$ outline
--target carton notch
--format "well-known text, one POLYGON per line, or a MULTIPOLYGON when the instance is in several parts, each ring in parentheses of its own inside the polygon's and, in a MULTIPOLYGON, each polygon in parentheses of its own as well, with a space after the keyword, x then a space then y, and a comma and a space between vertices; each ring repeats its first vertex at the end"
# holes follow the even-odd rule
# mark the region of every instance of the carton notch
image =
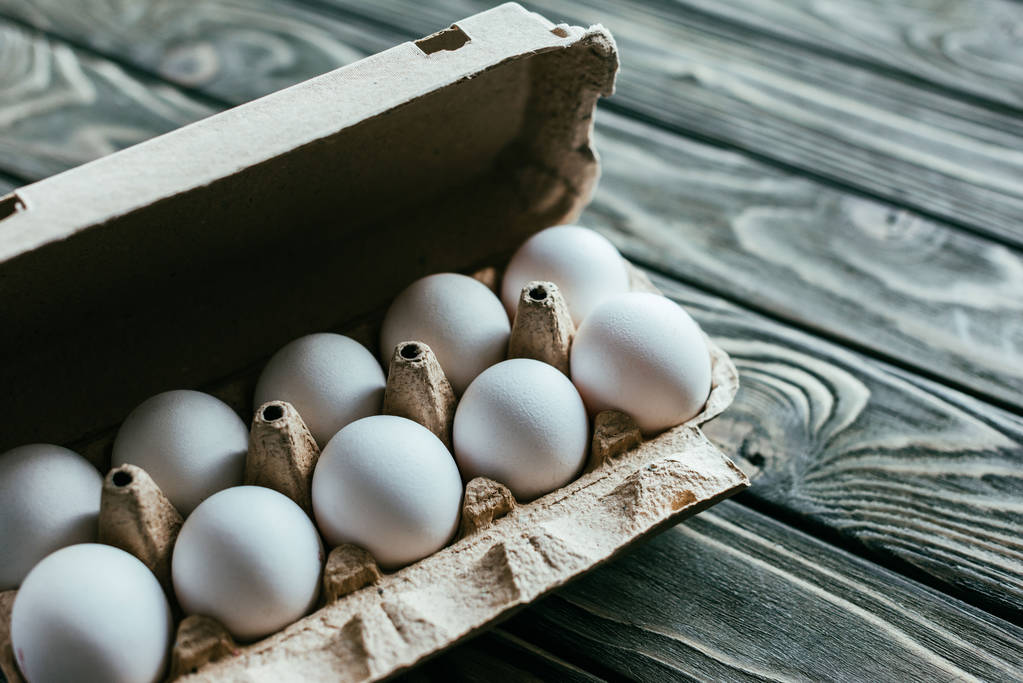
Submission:
POLYGON ((416 41, 415 44, 424 54, 429 55, 442 51, 455 51, 472 40, 456 23, 450 27, 442 30, 416 41))

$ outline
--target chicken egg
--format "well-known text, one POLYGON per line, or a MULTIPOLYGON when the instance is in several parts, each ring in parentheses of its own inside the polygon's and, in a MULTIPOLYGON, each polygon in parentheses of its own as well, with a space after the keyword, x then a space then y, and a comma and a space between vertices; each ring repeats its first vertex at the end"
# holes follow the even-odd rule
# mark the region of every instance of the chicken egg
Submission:
POLYGON ((305 615, 314 605, 318 595, 321 571, 324 559, 321 541, 313 523, 297 504, 280 492, 257 486, 239 486, 218 492, 199 505, 186 520, 179 533, 172 557, 172 580, 179 603, 186 613, 211 616, 221 622, 235 638, 248 641, 273 633, 305 615))
POLYGON ((162 679, 173 636, 173 624, 169 604, 155 576, 143 563, 125 551, 106 545, 88 543, 65 547, 49 555, 36 565, 25 579, 15 598, 11 619, 11 641, 19 667, 29 681, 40 683, 51 681, 72 681, 106 683, 146 683, 162 679))
POLYGON ((586 410, 578 392, 566 376, 550 365, 532 359, 513 359, 499 363, 480 374, 467 389, 457 407, 453 427, 453 442, 458 465, 465 479, 484 476, 505 484, 519 500, 530 500, 569 483, 580 471, 585 461, 590 437, 586 410))
POLYGON ((417 423, 401 417, 383 415, 363 418, 350 424, 337 433, 326 446, 316 466, 312 484, 312 502, 317 522, 330 547, 349 542, 368 550, 383 568, 395 568, 421 559, 446 545, 454 535, 458 525, 463 489, 458 470, 451 455, 441 441, 429 430, 417 423))
POLYGON ((175 390, 161 393, 146 400, 130 413, 118 431, 113 447, 112 465, 133 464, 145 470, 182 515, 186 516, 203 500, 217 491, 242 483, 248 442, 248 427, 228 405, 211 395, 191 390, 175 390))
POLYGON ((710 392, 711 370, 709 351, 699 326, 680 306, 665 297, 650 293, 635 292, 620 295, 606 301, 593 310, 577 331, 570 353, 571 377, 591 412, 614 409, 630 415, 644 433, 654 433, 685 422, 700 412, 710 392))
POLYGON ((577 328, 595 306, 609 297, 629 291, 629 277, 624 261, 615 247, 605 237, 588 228, 572 225, 563 225, 542 230, 523 243, 510 260, 502 280, 501 297, 509 318, 514 319, 521 291, 526 284, 534 280, 554 282, 564 297, 570 313, 577 328))
POLYGON ((360 343, 346 336, 330 333, 316 333, 299 338, 284 346, 270 359, 259 378, 255 392, 255 409, 267 401, 282 400, 293 404, 320 447, 324 446, 335 433, 350 422, 380 412, 386 378, 374 356, 360 343))
POLYGON ((460 394, 481 371, 505 358, 510 330, 510 324, 499 299, 482 283, 468 276, 452 273, 440 273, 421 278, 410 285, 393 301, 384 319, 381 332, 381 358, 387 367, 396 344, 405 341, 421 341, 431 347, 455 392, 460 394))
POLYGON ((34 444, 18 447, 0 455, 0 590, 16 588, 35 564, 45 556, 62 547, 96 540, 102 483, 102 477, 95 467, 75 452, 51 444, 34 444))

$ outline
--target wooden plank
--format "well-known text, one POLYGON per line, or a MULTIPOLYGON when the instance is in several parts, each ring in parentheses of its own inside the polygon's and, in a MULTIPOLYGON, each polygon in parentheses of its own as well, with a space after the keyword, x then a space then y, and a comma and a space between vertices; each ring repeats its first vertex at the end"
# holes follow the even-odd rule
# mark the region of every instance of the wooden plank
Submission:
MULTIPOLYGON (((785 174, 740 157, 612 116, 599 119, 605 172, 603 184, 587 220, 614 235, 630 256, 799 324, 949 380, 977 394, 1011 406, 1023 407, 1023 341, 1014 322, 1023 307, 1023 267, 1019 252, 996 246, 916 215, 785 174)), ((197 5, 179 2, 142 4, 130 14, 106 4, 91 4, 86 10, 60 2, 24 3, 7 0, 6 8, 46 28, 124 55, 133 64, 235 104, 401 40, 398 35, 319 12, 278 0, 245 3, 217 0, 197 5), (267 47, 250 70, 242 34, 267 47), (177 59, 188 44, 193 60, 177 59)), ((450 17, 475 11, 474 4, 459 1, 452 6, 420 7, 405 17, 425 31, 450 17)), ((394 19, 384 4, 375 9, 380 20, 394 19)), ((630 78, 627 52, 623 80, 630 78)))
POLYGON ((27 179, 38 179, 141 141, 213 113, 215 109, 158 80, 130 74, 111 62, 86 55, 63 44, 53 42, 0 19, 0 136, 0 171, 27 179))
POLYGON ((150 74, 232 104, 242 103, 360 59, 408 39, 401 33, 361 21, 356 17, 327 13, 299 4, 274 0, 210 0, 199 3, 183 0, 136 2, 129 12, 115 3, 67 3, 60 0, 0 0, 0 12, 50 33, 95 50, 106 57, 146 69, 150 74))
POLYGON ((453 682, 458 681, 496 681, 509 682, 564 681, 568 683, 596 683, 602 679, 553 655, 531 643, 515 636, 500 628, 496 628, 473 639, 419 666, 396 679, 405 683, 453 682))
MULTIPOLYGON (((936 217, 952 221, 1018 246, 1023 245, 1023 153, 1023 120, 1014 113, 1000 112, 843 61, 830 59, 816 52, 723 23, 710 28, 690 24, 687 13, 674 7, 615 0, 541 0, 525 3, 553 20, 582 24, 601 22, 615 34, 623 64, 616 104, 678 131, 722 143, 936 217)), ((410 35, 428 32, 485 4, 467 0, 442 0, 425 9, 416 0, 390 0, 366 4, 352 0, 324 0, 330 4, 406 30, 410 35)))
POLYGON ((906 211, 837 190, 750 160, 743 155, 690 141, 641 123, 603 112, 598 118, 596 145, 602 156, 602 182, 582 221, 606 233, 628 255, 682 279, 807 328, 872 351, 929 374, 938 375, 983 396, 1023 410, 1023 254, 906 211))
POLYGON ((746 494, 837 535, 881 558, 908 565, 972 601, 1014 616, 1023 616, 1023 419, 943 386, 766 319, 660 276, 653 283, 685 306, 713 338, 730 354, 740 372, 740 390, 732 407, 705 427, 706 433, 750 475, 754 485, 746 494))
POLYGON ((578 580, 508 622, 505 627, 572 661, 596 662, 631 680, 809 680, 882 681, 1017 680, 1023 677, 1023 629, 838 550, 729 500, 654 539, 623 558, 578 580))
POLYGON ((1023 20, 1018 4, 1001 0, 986 0, 982 2, 947 2, 940 0, 675 0, 676 11, 686 12, 689 21, 703 23, 698 13, 706 13, 710 22, 725 20, 833 55, 838 55, 879 69, 892 71, 939 86, 1014 107, 1023 106, 1023 53, 1019 49, 1017 36, 1023 20))

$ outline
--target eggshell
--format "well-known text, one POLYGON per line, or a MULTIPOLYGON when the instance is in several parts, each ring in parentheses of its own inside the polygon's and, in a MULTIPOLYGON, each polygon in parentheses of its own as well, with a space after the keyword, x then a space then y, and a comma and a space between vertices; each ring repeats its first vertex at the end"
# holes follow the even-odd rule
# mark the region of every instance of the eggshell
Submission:
POLYGON ((213 396, 201 392, 186 390, 174 390, 155 395, 145 401, 129 414, 117 433, 113 448, 112 465, 133 464, 145 470, 182 515, 186 516, 203 500, 217 491, 242 483, 248 440, 248 427, 229 406, 213 396))
POLYGON ((505 358, 510 330, 510 325, 499 300, 484 284, 470 277, 452 273, 440 273, 419 279, 406 288, 392 303, 384 319, 381 334, 381 358, 387 367, 396 344, 405 341, 423 341, 432 349, 454 390, 460 394, 481 371, 505 358))
POLYGON ((18 447, 0 455, 0 590, 15 588, 39 560, 61 547, 95 540, 103 479, 94 467, 77 453, 56 445, 34 444, 18 447))
POLYGON ((106 545, 88 543, 66 547, 47 556, 29 573, 17 594, 12 611, 11 638, 19 666, 27 679, 33 683, 65 681, 108 683, 142 683, 161 680, 174 635, 170 606, 156 578, 140 561, 125 551, 106 545))
POLYGON ((629 279, 625 264, 617 249, 604 237, 595 231, 580 226, 566 225, 549 228, 538 232, 521 245, 510 260, 502 280, 501 297, 509 318, 513 320, 522 288, 531 281, 538 280, 553 282, 557 285, 565 299, 574 322, 577 327, 595 306, 609 297, 629 291, 629 279))
POLYGON ((270 400, 282 400, 293 404, 321 448, 339 430, 350 422, 380 412, 386 379, 375 357, 360 343, 346 336, 329 333, 317 333, 298 338, 282 348, 270 359, 259 378, 255 392, 255 408, 270 400))
POLYGON ((695 416, 702 408, 710 391, 711 377, 710 355, 698 324, 677 304, 661 295, 635 292, 617 296, 601 304, 589 314, 575 335, 570 357, 571 377, 591 412, 614 408, 633 417, 644 433, 657 432, 682 423, 695 416))
POLYGON ((273 633, 305 615, 315 605, 324 555, 321 541, 313 523, 297 504, 279 492, 258 486, 240 486, 218 492, 199 505, 185 521, 176 542, 172 559, 172 579, 179 603, 186 613, 210 616, 220 621, 236 639, 251 640, 273 633))
POLYGON ((317 464, 312 483, 312 499, 316 520, 329 546, 351 543, 368 550, 382 567, 395 568, 421 559, 446 545, 455 533, 458 524, 463 486, 453 458, 440 440, 426 428, 411 420, 394 416, 373 416, 354 422, 343 429, 328 443, 317 464))
POLYGON ((531 359, 511 359, 498 364, 486 370, 469 386, 457 407, 453 428, 453 442, 458 465, 465 479, 486 476, 506 485, 518 500, 529 500, 567 484, 580 472, 586 458, 589 436, 587 415, 582 399, 567 377, 550 365, 531 359))

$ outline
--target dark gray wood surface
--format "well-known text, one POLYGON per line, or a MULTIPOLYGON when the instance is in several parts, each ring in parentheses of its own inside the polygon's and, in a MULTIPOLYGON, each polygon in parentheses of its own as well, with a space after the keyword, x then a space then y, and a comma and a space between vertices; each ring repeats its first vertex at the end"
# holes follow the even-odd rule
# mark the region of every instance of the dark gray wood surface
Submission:
POLYGON ((686 15, 688 21, 709 27, 724 20, 818 50, 824 54, 848 59, 961 93, 1014 107, 1023 106, 1023 86, 1020 79, 1023 57, 1019 42, 1019 7, 1012 1, 990 0, 983 2, 948 2, 944 0, 845 0, 841 2, 817 2, 813 0, 669 0, 663 3, 686 15), (700 12, 710 16, 704 21, 700 12))
POLYGON ((827 528, 879 555, 906 563, 980 602, 1023 616, 1023 429, 1023 419, 922 378, 764 318, 664 277, 653 277, 656 285, 686 308, 733 359, 740 371, 741 388, 732 407, 705 427, 705 432, 740 464, 754 482, 747 494, 807 523, 827 528))
POLYGON ((507 630, 525 635, 575 661, 631 679, 721 681, 912 681, 1019 680, 1023 675, 1023 630, 814 540, 734 502, 727 501, 646 543, 623 559, 578 580, 506 624, 507 630))
MULTIPOLYGON (((754 488, 739 503, 722 507, 524 612, 503 629, 440 657, 411 676, 432 679, 740 678, 905 680, 1018 679, 1020 631, 956 598, 1013 619, 1023 615, 1023 258, 1010 244, 1023 244, 1019 98, 1023 84, 1015 35, 1023 30, 1021 5, 925 1, 876 7, 873 0, 704 4, 704 0, 644 4, 543 0, 541 11, 554 20, 603 21, 616 33, 623 61, 619 93, 598 119, 597 141, 606 171, 585 222, 604 231, 631 257, 665 274, 657 283, 682 302, 735 357, 744 383, 735 406, 707 431, 754 476, 754 488)), ((485 6, 468 1, 360 3, 338 0, 233 0, 85 3, 0 0, 0 190, 53 173, 446 25, 485 6)))
POLYGON ((557 681, 567 683, 595 683, 603 679, 544 650, 528 640, 517 637, 498 627, 473 639, 449 652, 444 653, 396 678, 404 683, 450 683, 458 681, 499 681, 503 683, 524 683, 536 681, 557 681))
POLYGON ((27 181, 36 180, 144 140, 211 114, 217 110, 159 80, 128 72, 109 60, 93 56, 9 23, 0 23, 0 89, 3 99, 0 108, 0 172, 27 181))

